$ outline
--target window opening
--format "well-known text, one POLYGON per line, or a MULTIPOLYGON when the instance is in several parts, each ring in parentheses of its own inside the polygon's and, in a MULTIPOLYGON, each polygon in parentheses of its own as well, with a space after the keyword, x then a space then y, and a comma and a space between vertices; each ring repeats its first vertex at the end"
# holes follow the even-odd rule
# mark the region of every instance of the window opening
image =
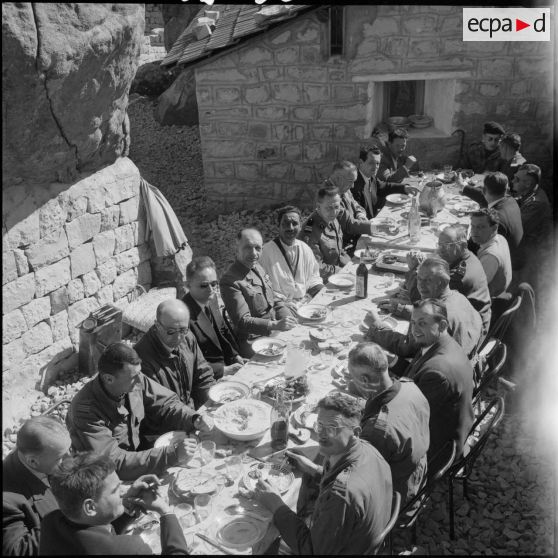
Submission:
POLYGON ((343 7, 331 7, 329 16, 330 30, 330 56, 338 55, 342 55, 344 50, 344 12, 343 7))
POLYGON ((408 116, 412 114, 423 114, 424 110, 424 98, 425 84, 424 80, 415 81, 413 80, 406 80, 404 81, 394 81, 385 83, 385 89, 384 99, 385 103, 384 110, 384 118, 395 116, 408 116))

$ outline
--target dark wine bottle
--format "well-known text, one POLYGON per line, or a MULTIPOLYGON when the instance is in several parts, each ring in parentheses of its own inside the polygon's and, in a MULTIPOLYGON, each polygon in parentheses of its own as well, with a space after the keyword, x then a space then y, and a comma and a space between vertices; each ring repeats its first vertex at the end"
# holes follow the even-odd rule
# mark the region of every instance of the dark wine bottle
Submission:
POLYGON ((357 268, 356 273, 356 281, 355 296, 358 298, 367 298, 368 278, 368 270, 362 258, 357 268))

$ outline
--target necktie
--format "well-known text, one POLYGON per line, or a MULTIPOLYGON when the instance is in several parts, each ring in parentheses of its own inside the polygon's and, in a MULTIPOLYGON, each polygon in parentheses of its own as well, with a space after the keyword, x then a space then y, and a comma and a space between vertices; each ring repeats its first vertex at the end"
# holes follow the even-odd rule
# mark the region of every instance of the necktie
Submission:
POLYGON ((213 324, 213 319, 212 314, 208 306, 205 306, 204 309, 204 311, 207 317, 212 324, 213 324))

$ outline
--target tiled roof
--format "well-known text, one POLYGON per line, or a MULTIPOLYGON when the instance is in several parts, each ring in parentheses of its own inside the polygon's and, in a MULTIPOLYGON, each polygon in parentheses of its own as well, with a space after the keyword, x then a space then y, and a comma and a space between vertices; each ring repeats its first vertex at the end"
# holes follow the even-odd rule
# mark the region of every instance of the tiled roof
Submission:
MULTIPOLYGON (((308 5, 281 5, 276 8, 287 8, 288 12, 280 13, 275 17, 269 17, 260 22, 254 17, 264 6, 244 5, 221 5, 215 4, 210 7, 202 7, 197 15, 187 26, 175 42, 161 64, 167 66, 177 63, 186 64, 202 58, 235 44, 239 41, 266 30, 271 26, 296 16, 306 10, 319 7, 308 5), (211 36, 197 40, 194 32, 197 18, 204 15, 206 11, 219 11, 219 17, 216 22, 215 28, 211 36)), ((274 10, 271 5, 268 9, 274 10)))

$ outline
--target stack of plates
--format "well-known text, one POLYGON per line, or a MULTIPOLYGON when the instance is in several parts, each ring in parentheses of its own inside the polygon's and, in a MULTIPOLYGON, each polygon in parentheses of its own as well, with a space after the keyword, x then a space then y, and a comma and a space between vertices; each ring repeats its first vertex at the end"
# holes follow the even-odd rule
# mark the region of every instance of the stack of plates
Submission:
POLYGON ((426 128, 431 126, 433 122, 432 118, 426 115, 422 115, 414 114, 415 115, 410 115, 408 119, 414 128, 426 128))

